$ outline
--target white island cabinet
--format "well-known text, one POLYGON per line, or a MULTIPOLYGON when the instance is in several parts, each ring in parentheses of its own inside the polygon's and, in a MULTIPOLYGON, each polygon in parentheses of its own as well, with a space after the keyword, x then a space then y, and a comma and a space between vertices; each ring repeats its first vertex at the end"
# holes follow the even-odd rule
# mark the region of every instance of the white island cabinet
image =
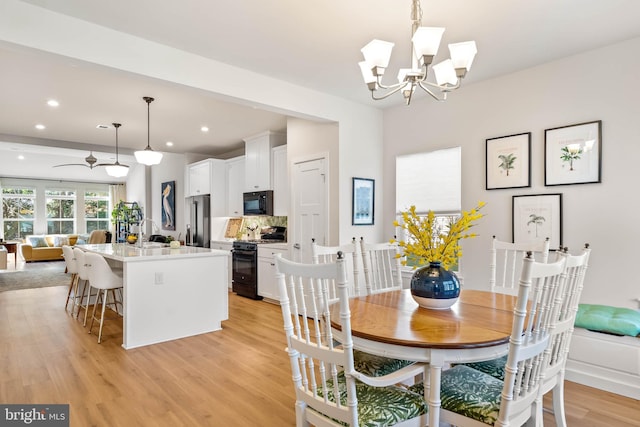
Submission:
POLYGON ((79 245, 84 250, 100 254, 112 264, 121 264, 123 268, 123 348, 129 349, 215 331, 222 329, 222 321, 228 319, 228 259, 230 254, 226 251, 184 246, 175 249, 167 248, 140 248, 126 244, 79 245))

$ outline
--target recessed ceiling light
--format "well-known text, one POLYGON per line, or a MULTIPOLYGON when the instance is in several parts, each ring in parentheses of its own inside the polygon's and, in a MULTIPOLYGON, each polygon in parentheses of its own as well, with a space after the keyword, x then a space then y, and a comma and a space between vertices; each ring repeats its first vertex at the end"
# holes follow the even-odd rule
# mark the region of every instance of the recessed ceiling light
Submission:
POLYGON ((99 124, 95 127, 98 129, 109 129, 110 127, 109 125, 99 124))
POLYGON ((35 128, 39 130, 43 130, 47 127, 45 125, 41 124, 37 124, 36 123, 35 128))
POLYGON ((18 158, 20 160, 24 160, 25 157, 23 155, 19 155, 18 158))
POLYGON ((175 144, 171 141, 167 141, 166 143, 166 147, 167 146, 171 147, 175 144))
POLYGON ((201 129, 202 132, 208 132, 209 130, 210 129, 206 126, 202 126, 201 129))
POLYGON ((54 99, 51 99, 47 101, 47 105, 48 105, 52 107, 57 107, 59 106, 59 102, 58 101, 54 99))

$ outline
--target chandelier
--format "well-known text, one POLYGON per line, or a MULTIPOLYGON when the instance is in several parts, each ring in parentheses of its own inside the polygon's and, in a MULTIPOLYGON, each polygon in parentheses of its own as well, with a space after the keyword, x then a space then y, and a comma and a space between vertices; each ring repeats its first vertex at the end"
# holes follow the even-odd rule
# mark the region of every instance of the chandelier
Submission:
POLYGON ((154 98, 150 97, 143 97, 143 99, 147 104, 147 140, 148 138, 146 149, 137 151, 134 154, 138 163, 144 164, 149 166, 158 164, 161 162, 163 155, 161 152, 155 151, 150 147, 150 110, 149 112, 150 103, 154 101, 154 98))
POLYGON ((437 64, 431 65, 436 54, 445 28, 437 27, 421 27, 422 11, 419 0, 412 0, 411 18, 412 24, 412 31, 411 68, 403 68, 398 71, 398 83, 391 85, 384 85, 381 81, 389 62, 394 43, 374 39, 361 49, 365 60, 359 63, 364 80, 371 92, 373 100, 382 100, 400 91, 405 99, 408 106, 416 87, 420 87, 432 97, 440 102, 446 100, 447 93, 459 88, 461 80, 470 68, 477 51, 476 45, 474 41, 456 43, 448 45, 451 58, 437 64), (435 83, 427 80, 427 72, 430 64, 433 71, 435 83))

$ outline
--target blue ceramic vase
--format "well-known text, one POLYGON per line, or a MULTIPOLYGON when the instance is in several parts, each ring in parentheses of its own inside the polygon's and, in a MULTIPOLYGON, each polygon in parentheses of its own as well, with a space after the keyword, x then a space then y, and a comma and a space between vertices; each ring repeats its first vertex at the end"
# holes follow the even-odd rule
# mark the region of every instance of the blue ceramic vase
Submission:
POLYGON ((447 309, 457 302, 460 292, 460 285, 457 276, 452 272, 443 268, 439 261, 432 261, 429 265, 418 268, 413 274, 410 285, 412 295, 415 301, 422 307, 432 309, 447 309))

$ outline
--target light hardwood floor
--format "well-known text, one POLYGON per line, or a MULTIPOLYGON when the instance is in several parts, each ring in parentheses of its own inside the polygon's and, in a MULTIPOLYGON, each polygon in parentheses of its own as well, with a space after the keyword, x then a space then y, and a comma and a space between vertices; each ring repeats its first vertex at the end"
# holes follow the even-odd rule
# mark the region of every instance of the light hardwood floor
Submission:
MULTIPOLYGON (((66 292, 65 286, 20 291, 0 292, 0 403, 70 403, 71 426, 295 426, 294 396, 279 307, 229 294, 230 319, 224 322, 222 331, 126 351, 121 348, 122 334, 121 320, 106 322, 102 345, 97 343, 97 337, 63 309, 66 292)), ((567 421, 570 427, 640 426, 640 402, 569 382, 566 386, 567 421)), ((551 414, 545 414, 545 425, 555 426, 551 414)))

